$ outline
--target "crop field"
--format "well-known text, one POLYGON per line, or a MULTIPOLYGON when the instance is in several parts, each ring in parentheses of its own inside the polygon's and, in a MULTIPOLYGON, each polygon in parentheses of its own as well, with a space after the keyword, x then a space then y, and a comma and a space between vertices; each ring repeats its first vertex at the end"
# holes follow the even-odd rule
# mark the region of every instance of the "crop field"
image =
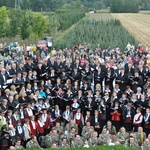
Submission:
POLYGON ((150 44, 150 11, 141 11, 141 12, 137 14, 133 14, 129 13, 128 14, 124 13, 117 14, 107 13, 100 13, 90 14, 86 14, 89 19, 102 20, 108 20, 116 18, 114 19, 119 19, 123 26, 135 37, 137 41, 139 41, 146 46, 146 45, 150 44))
POLYGON ((113 19, 112 15, 109 13, 95 13, 91 14, 87 13, 86 15, 89 19, 100 20, 108 20, 113 19))
POLYGON ((111 14, 114 18, 119 19, 122 24, 136 39, 146 46, 146 45, 150 44, 150 15, 146 13, 139 13, 137 14, 111 14))

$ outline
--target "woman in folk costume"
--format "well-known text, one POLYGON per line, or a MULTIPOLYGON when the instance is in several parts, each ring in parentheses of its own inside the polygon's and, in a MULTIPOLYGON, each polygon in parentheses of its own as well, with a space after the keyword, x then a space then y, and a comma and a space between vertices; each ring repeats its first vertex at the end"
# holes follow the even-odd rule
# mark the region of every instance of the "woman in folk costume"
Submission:
POLYGON ((16 122, 20 120, 20 117, 17 109, 14 109, 13 112, 13 116, 16 122))
POLYGON ((87 122, 91 122, 91 118, 92 119, 90 111, 88 111, 87 109, 86 114, 84 118, 84 122, 86 125, 87 122))
POLYGON ((44 135, 47 135, 50 131, 50 130, 53 126, 53 124, 51 122, 51 116, 47 113, 47 109, 45 108, 43 108, 42 111, 42 121, 44 124, 44 135))
POLYGON ((17 140, 18 135, 17 134, 16 130, 12 124, 11 123, 8 127, 9 130, 8 130, 11 140, 12 144, 14 145, 16 140, 17 140))
POLYGON ((98 109, 101 121, 102 121, 102 125, 103 127, 106 121, 106 106, 103 99, 99 102, 101 103, 98 105, 98 109))
POLYGON ((52 113, 52 117, 54 122, 60 122, 61 124, 61 121, 62 111, 60 110, 58 105, 55 105, 55 108, 52 113))
POLYGON ((44 133, 44 122, 42 120, 42 116, 40 116, 42 115, 38 116, 38 119, 36 123, 37 123, 37 131, 38 137, 42 136, 44 133))
POLYGON ((49 99, 47 98, 46 97, 44 104, 43 103, 42 108, 44 108, 49 109, 50 107, 49 99))
POLYGON ((39 98, 37 103, 36 106, 38 110, 38 112, 41 112, 43 106, 42 105, 43 101, 42 98, 39 98))
POLYGON ((76 98, 74 98, 72 106, 73 114, 73 116, 76 114, 77 110, 80 106, 79 103, 78 103, 76 98))
POLYGON ((35 116, 33 115, 31 118, 30 122, 29 123, 31 135, 35 135, 36 137, 37 133, 37 124, 35 120, 35 116))
POLYGON ((7 113, 6 120, 8 124, 8 125, 12 125, 15 126, 16 122, 13 116, 12 115, 12 110, 8 110, 7 113))
POLYGON ((29 102, 27 105, 27 108, 25 108, 26 119, 27 118, 30 120, 33 115, 33 112, 31 108, 31 104, 29 102))
POLYGON ((77 111, 74 116, 74 120, 75 122, 78 126, 78 133, 81 134, 81 131, 84 124, 84 120, 82 112, 81 114, 81 109, 79 108, 78 107, 77 111))
POLYGON ((22 126, 24 123, 24 121, 26 117, 26 114, 22 103, 21 105, 20 103, 19 107, 19 111, 20 119, 22 126))
POLYGON ((150 135, 150 107, 147 107, 146 110, 146 112, 144 116, 144 131, 148 137, 149 133, 150 135))
POLYGON ((72 117, 72 113, 70 109, 70 105, 69 107, 67 104, 66 109, 63 113, 63 118, 65 126, 67 124, 68 124, 73 116, 72 117))
POLYGON ((31 130, 29 124, 29 119, 28 118, 24 118, 26 119, 23 121, 25 121, 23 126, 24 134, 24 146, 26 146, 26 144, 31 138, 31 130))
POLYGON ((15 125, 16 132, 20 140, 22 141, 24 137, 24 132, 23 127, 21 123, 21 121, 17 121, 16 126, 15 125))
POLYGON ((136 112, 137 112, 134 116, 133 120, 134 130, 136 133, 137 131, 139 126, 140 128, 142 126, 143 116, 141 112, 141 108, 137 108, 136 112))
POLYGON ((110 108, 113 110, 110 112, 112 122, 114 126, 115 126, 117 131, 119 131, 121 123, 121 112, 119 107, 119 103, 117 102, 115 102, 115 104, 114 108, 110 108))

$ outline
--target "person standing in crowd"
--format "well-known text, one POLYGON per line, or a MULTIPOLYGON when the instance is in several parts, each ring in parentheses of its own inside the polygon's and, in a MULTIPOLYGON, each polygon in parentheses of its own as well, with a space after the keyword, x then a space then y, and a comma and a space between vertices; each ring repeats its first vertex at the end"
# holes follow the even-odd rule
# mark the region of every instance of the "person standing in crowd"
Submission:
POLYGON ((0 69, 0 129, 2 132, 0 138, 0 142, 2 149, 13 149, 21 146, 26 147, 45 147, 49 148, 68 147, 88 147, 102 145, 117 145, 119 144, 138 148, 141 146, 142 150, 149 146, 150 116, 149 112, 150 102, 150 84, 149 80, 150 70, 149 62, 150 46, 144 52, 142 46, 135 48, 130 44, 128 46, 128 52, 123 54, 117 46, 117 48, 109 47, 105 50, 99 47, 94 51, 90 46, 86 45, 74 46, 74 49, 69 48, 63 49, 53 52, 45 57, 33 54, 31 46, 24 46, 24 50, 30 51, 25 55, 18 57, 6 56, 1 60, 0 69), (21 141, 21 145, 19 144, 18 137, 21 141), (134 130, 134 136, 130 132, 134 130), (11 127, 8 131, 7 127, 11 127), (12 139, 13 143, 10 142, 12 139))

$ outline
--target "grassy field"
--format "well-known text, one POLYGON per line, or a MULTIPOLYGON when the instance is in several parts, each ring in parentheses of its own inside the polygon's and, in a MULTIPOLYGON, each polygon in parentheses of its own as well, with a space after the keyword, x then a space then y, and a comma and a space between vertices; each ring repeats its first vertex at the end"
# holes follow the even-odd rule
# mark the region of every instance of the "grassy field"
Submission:
POLYGON ((137 13, 139 14, 111 14, 114 18, 119 19, 124 27, 139 41, 146 46, 146 45, 150 44, 150 15, 142 13, 137 13))

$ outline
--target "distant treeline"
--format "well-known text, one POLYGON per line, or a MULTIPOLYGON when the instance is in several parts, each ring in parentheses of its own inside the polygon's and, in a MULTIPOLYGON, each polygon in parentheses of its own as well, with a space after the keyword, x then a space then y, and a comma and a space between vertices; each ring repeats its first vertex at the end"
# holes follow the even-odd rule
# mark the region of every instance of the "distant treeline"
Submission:
MULTIPOLYGON (((49 11, 54 11, 61 8, 69 9, 67 8, 72 9, 81 8, 81 9, 86 11, 93 10, 105 9, 106 8, 111 7, 111 5, 114 0, 0 0, 0 7, 3 6, 5 6, 9 8, 13 8, 18 7, 24 10, 30 9, 33 11, 44 11, 42 12, 49 11), (17 3, 14 2, 16 1, 17 3)), ((150 10, 150 0, 137 0, 138 4, 138 8, 142 9, 143 10, 150 10)), ((135 0, 130 0, 132 4, 132 2, 135 0)), ((118 0, 120 1, 122 0, 118 0)))
POLYGON ((135 13, 139 12, 139 0, 112 0, 111 7, 110 6, 110 11, 113 13, 135 13))
POLYGON ((0 33, 0 38, 2 37, 6 37, 13 38, 19 35, 23 40, 27 39, 32 36, 32 38, 36 39, 40 38, 44 36, 44 34, 51 35, 56 32, 60 30, 65 30, 75 23, 77 22, 85 16, 85 15, 82 11, 78 10, 70 10, 72 9, 64 10, 57 10, 57 12, 55 13, 46 13, 34 12, 30 10, 24 11, 26 10, 16 9, 6 9, 5 5, 4 7, 0 7, 0 33))

